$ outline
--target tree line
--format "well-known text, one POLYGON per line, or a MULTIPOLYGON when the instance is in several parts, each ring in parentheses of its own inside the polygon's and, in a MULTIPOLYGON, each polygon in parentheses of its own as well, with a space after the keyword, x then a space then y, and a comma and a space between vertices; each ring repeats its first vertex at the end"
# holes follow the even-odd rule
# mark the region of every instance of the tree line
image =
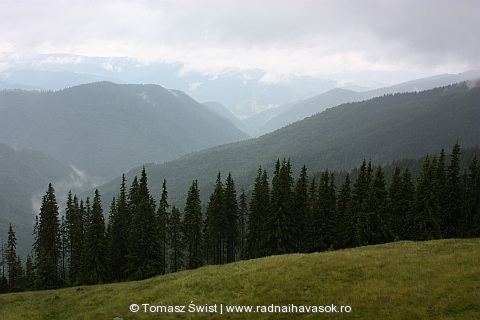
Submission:
POLYGON ((307 253, 385 243, 400 240, 414 240, 419 241, 446 238, 480 237, 480 163, 474 156, 466 169, 460 170, 460 146, 456 143, 448 157, 443 149, 439 155, 425 155, 419 177, 414 180, 409 169, 395 167, 390 183, 386 183, 384 168, 364 161, 357 171, 354 182, 347 173, 337 189, 335 182, 336 173, 326 170, 319 175, 309 176, 307 168, 303 167, 298 177, 294 180, 290 160, 277 160, 271 181, 265 168, 259 167, 253 189, 248 195, 242 188, 238 195, 233 178, 230 173, 224 181, 218 172, 214 189, 203 212, 198 184, 195 179, 190 186, 183 211, 169 203, 167 185, 164 179, 158 203, 150 193, 145 167, 141 173, 140 179, 134 178, 129 188, 123 175, 118 195, 111 200, 108 222, 105 222, 100 193, 96 190, 93 199, 88 198, 84 201, 69 192, 64 215, 60 217, 54 189, 51 183, 44 197, 34 229, 35 240, 32 251, 24 264, 16 253, 16 239, 14 230, 10 224, 7 243, 2 246, 2 274, 0 280, 0 292, 55 288, 143 279, 162 274, 209 265, 229 263, 239 260, 291 253, 307 253))

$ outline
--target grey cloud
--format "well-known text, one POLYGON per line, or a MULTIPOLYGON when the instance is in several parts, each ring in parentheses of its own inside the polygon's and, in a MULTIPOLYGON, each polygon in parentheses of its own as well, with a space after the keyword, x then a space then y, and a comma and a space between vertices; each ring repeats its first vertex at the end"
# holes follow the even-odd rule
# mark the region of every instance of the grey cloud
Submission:
POLYGON ((317 63, 332 65, 337 62, 339 70, 352 67, 385 69, 402 67, 439 69, 445 66, 479 68, 480 47, 476 30, 480 30, 480 2, 476 0, 322 0, 260 0, 213 0, 193 1, 189 0, 141 1, 17 1, 0 4, 0 28, 10 31, 0 34, 0 51, 62 52, 89 55, 139 56, 144 55, 154 60, 173 60, 200 69, 203 60, 208 68, 217 60, 220 68, 262 67, 263 62, 270 60, 268 68, 274 68, 275 61, 282 64, 279 69, 285 69, 285 54, 297 60, 293 65, 298 68, 302 62, 306 71, 317 63), (260 57, 269 54, 272 58, 260 57))

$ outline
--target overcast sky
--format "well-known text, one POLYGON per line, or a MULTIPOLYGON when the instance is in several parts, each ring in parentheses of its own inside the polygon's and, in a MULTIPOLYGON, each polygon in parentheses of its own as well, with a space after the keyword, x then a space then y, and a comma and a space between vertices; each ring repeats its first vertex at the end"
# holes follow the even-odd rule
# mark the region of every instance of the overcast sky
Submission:
POLYGON ((208 0, 138 1, 66 0, 50 1, 0 0, 0 69, 8 64, 9 59, 37 53, 65 53, 92 56, 127 56, 149 62, 181 63, 185 72, 196 71, 210 74, 257 69, 264 70, 272 81, 286 74, 319 76, 333 74, 364 73, 413 73, 428 75, 447 72, 454 73, 480 68, 480 0, 349 0, 255 0, 208 0))

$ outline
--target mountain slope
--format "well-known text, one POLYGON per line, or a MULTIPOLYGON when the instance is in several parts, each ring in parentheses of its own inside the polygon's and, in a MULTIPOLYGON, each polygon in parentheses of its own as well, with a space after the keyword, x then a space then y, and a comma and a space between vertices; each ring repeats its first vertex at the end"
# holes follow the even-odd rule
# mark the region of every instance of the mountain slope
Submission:
POLYGON ((266 119, 262 113, 257 114, 249 118, 243 121, 249 123, 251 128, 250 131, 252 135, 257 136, 274 131, 294 122, 323 111, 328 108, 336 106, 345 103, 369 99, 387 94, 410 92, 429 90, 438 87, 445 86, 464 81, 472 80, 480 78, 480 70, 474 70, 458 74, 444 74, 410 81, 387 87, 366 91, 358 92, 339 88, 335 88, 305 100, 283 107, 283 109, 273 108, 275 109, 266 110, 275 115, 266 119))
POLYGON ((339 319, 478 319, 480 315, 479 290, 480 282, 478 261, 480 260, 479 239, 449 239, 423 242, 401 242, 329 252, 275 256, 218 266, 213 266, 157 277, 142 281, 92 286, 77 287, 57 290, 17 293, 0 295, 0 317, 6 320, 27 319, 140 319, 162 318, 229 319, 290 319, 299 317, 306 319, 330 318, 339 319), (303 306, 329 306, 336 305, 336 311, 321 315, 317 312, 284 312, 303 306), (229 313, 226 306, 252 306, 252 311, 229 313), (175 313, 162 310, 160 306, 185 306, 184 312, 175 313), (137 314, 129 311, 133 303, 139 306, 137 314), (197 307, 211 306, 209 312, 200 312, 197 307), (285 311, 274 310, 275 306, 288 307, 285 311))
POLYGON ((445 74, 419 79, 409 81, 388 87, 367 91, 373 96, 377 96, 401 92, 408 92, 429 90, 433 88, 438 87, 447 86, 452 84, 461 82, 480 78, 480 70, 473 70, 457 74, 445 74))
POLYGON ((223 105, 221 103, 210 101, 202 103, 206 106, 206 107, 222 116, 226 119, 230 121, 238 128, 244 132, 248 131, 247 127, 228 109, 223 105))
MULTIPOLYGON (((85 181, 80 181, 72 168, 68 167, 40 152, 26 149, 17 150, 0 143, 0 238, 6 241, 9 223, 12 223, 18 242, 18 250, 23 260, 26 254, 31 250, 33 226, 35 221, 35 215, 39 213, 33 210, 39 209, 41 198, 47 189, 48 183, 62 181, 62 186, 59 184, 55 185, 60 188, 63 187, 75 190, 75 186, 85 181)), ((60 204, 64 199, 58 199, 61 210, 64 204, 60 204)), ((63 197, 68 190, 63 190, 63 197)))
POLYGON ((244 139, 248 136, 223 118, 179 91, 168 90, 156 85, 122 85, 104 82, 77 86, 55 92, 0 91, 0 142, 40 150, 66 164, 72 164, 88 173, 105 179, 118 175, 134 166, 153 161, 160 162, 171 160, 188 153, 221 144, 244 139))
MULTIPOLYGON (((184 196, 193 179, 198 179, 201 188, 213 183, 218 172, 225 176, 230 172, 236 180, 238 190, 243 186, 243 182, 252 183, 251 177, 260 165, 272 167, 277 158, 291 158, 294 168, 305 164, 310 172, 322 171, 327 168, 331 170, 348 170, 360 164, 363 159, 371 159, 374 164, 383 164, 396 159, 420 157, 428 153, 437 153, 442 147, 449 151, 457 140, 462 147, 480 146, 480 87, 470 89, 463 83, 417 93, 409 93, 390 95, 356 103, 345 104, 328 110, 261 137, 241 142, 216 147, 183 157, 175 161, 147 166, 151 190, 160 190, 163 179, 167 179, 169 191, 173 199, 178 198, 180 207, 184 202, 184 196)), ((117 194, 120 183, 119 178, 101 187, 101 193, 106 194, 108 199, 117 194)), ((134 175, 140 175, 140 167, 131 171, 127 176, 128 182, 132 181, 134 175)))
POLYGON ((372 96, 366 93, 361 93, 349 90, 338 88, 333 89, 311 98, 307 99, 295 104, 282 113, 271 119, 259 129, 259 135, 265 134, 276 130, 294 122, 305 118, 335 106, 345 103, 364 100, 371 98, 372 96))

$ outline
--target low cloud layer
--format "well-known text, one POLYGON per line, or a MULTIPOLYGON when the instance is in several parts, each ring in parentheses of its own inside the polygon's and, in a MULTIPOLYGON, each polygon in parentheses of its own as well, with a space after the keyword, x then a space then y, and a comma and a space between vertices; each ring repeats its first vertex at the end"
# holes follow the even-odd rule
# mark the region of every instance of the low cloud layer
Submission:
MULTIPOLYGON (((364 1, 348 0, 310 0, 292 1, 288 0, 240 1, 203 0, 199 1, 182 0, 168 1, 30 1, 21 0, 0 3, 0 29, 9 31, 0 33, 0 52, 12 52, 22 55, 38 53, 65 53, 89 56, 125 56, 138 59, 146 63, 154 61, 183 64, 182 72, 200 72, 214 75, 227 72, 257 69, 265 70, 270 78, 274 78, 284 74, 323 75, 353 72, 379 72, 390 73, 412 71, 427 74, 446 72, 459 72, 480 67, 480 45, 478 39, 480 2, 476 0, 368 0, 364 1)), ((106 68, 116 69, 114 65, 106 65, 106 68)))
MULTIPOLYGON (((89 189, 97 186, 100 184, 91 177, 84 172, 73 165, 70 165, 72 172, 68 176, 61 180, 51 183, 55 191, 56 200, 59 207, 59 211, 65 211, 66 203, 69 191, 73 194, 78 194, 89 189)), ((32 211, 34 215, 38 215, 40 211, 43 196, 47 190, 45 187, 45 190, 40 190, 31 197, 30 199, 32 207, 32 211)))

